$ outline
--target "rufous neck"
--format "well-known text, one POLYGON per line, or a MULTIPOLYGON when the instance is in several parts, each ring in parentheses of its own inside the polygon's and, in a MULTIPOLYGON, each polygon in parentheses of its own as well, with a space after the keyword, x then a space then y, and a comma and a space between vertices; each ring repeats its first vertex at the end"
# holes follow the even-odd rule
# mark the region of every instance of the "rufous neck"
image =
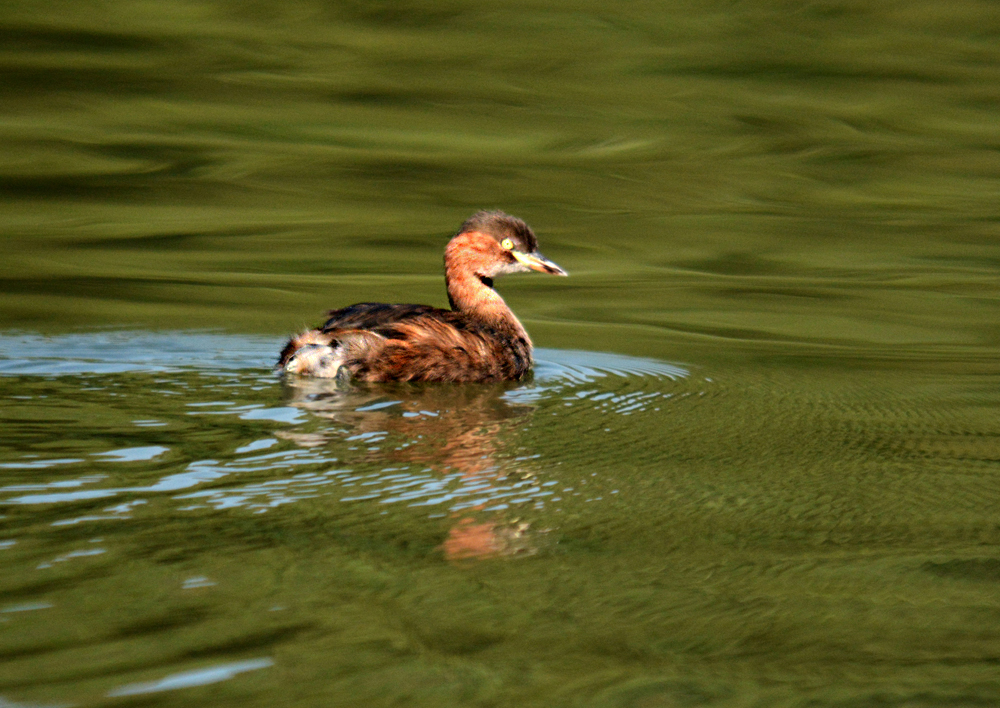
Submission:
POLYGON ((448 295, 452 309, 475 317, 481 320, 511 327, 519 334, 527 338, 526 331, 500 295, 492 288, 492 279, 479 272, 475 249, 463 242, 463 235, 459 235, 448 244, 445 253, 445 276, 448 295))

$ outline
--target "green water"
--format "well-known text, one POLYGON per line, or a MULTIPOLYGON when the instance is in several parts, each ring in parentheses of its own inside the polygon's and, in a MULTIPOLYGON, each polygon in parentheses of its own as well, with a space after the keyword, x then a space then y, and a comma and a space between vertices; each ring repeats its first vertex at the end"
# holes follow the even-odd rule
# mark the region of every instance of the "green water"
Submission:
POLYGON ((1000 705, 1000 5, 988 2, 525 3, 413 2, 17 2, 0 12, 0 706, 115 705, 949 708, 1000 705), (534 380, 511 386, 337 387, 280 380, 269 370, 284 335, 322 320, 325 309, 367 300, 445 305, 441 249, 460 222, 479 208, 501 208, 527 220, 570 279, 512 275, 497 284, 540 348, 534 380))

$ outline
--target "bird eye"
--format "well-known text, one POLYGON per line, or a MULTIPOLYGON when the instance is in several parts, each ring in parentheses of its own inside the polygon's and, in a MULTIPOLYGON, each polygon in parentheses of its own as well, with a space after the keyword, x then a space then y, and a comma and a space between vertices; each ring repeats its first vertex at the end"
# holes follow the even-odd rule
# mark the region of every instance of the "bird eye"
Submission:
POLYGON ((513 242, 510 238, 506 238, 500 242, 500 246, 506 250, 513 250, 514 246, 513 242))

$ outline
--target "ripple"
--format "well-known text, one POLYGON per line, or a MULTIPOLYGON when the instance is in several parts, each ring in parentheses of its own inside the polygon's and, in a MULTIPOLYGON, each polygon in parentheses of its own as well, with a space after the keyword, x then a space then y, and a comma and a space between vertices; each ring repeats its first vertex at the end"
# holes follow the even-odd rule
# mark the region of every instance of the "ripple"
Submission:
POLYGON ((154 374, 154 388, 142 411, 131 411, 124 420, 160 421, 165 432, 142 432, 144 443, 71 457, 13 460, 0 465, 34 475, 0 489, 0 503, 23 506, 93 505, 101 500, 128 495, 130 501, 49 522, 56 525, 130 519, 144 499, 156 494, 175 501, 179 509, 244 510, 258 514, 319 497, 376 510, 394 506, 426 509, 428 516, 473 512, 498 514, 513 509, 547 510, 573 498, 598 502, 618 490, 588 491, 585 482, 553 467, 552 459, 594 461, 610 453, 605 441, 612 419, 658 413, 673 398, 688 394, 693 384, 685 367, 652 359, 586 351, 539 349, 532 379, 493 385, 343 385, 320 379, 281 379, 270 372, 278 342, 269 338, 185 332, 104 332, 46 337, 35 335, 0 335, 0 375, 57 375, 76 400, 103 408, 111 396, 137 398, 135 376, 154 374), (584 436, 569 449, 556 450, 546 438, 530 441, 552 415, 584 436), (224 447, 206 455, 203 445, 187 446, 170 428, 217 430, 224 447), (128 476, 67 473, 110 463, 130 462, 128 476), (81 376, 84 385, 73 386, 70 374, 81 376), (41 480, 35 470, 53 476, 41 480))
MULTIPOLYGON (((222 370, 264 369, 270 371, 284 340, 275 338, 190 331, 147 332, 143 330, 52 335, 25 333, 0 333, 0 375, 39 375, 50 376, 138 372, 167 372, 181 369, 222 370)), ((556 380, 589 381, 606 376, 651 376, 675 379, 687 376, 689 372, 681 366, 653 359, 599 352, 538 348, 535 352, 535 380, 541 382, 556 380)))
POLYGON ((571 381, 575 383, 584 383, 608 376, 629 377, 661 377, 673 380, 688 377, 688 370, 679 365, 652 359, 600 352, 539 348, 535 353, 536 363, 535 380, 540 382, 559 381, 571 381))
POLYGON ((163 446, 144 446, 138 447, 126 448, 93 454, 98 456, 107 458, 107 461, 126 462, 135 462, 152 460, 169 451, 170 448, 163 446))
POLYGON ((150 682, 129 684, 108 692, 109 697, 131 696, 175 690, 211 684, 229 680, 242 673, 268 668, 274 665, 274 661, 270 657, 222 664, 206 668, 176 673, 159 680, 150 682))
POLYGON ((167 372, 185 369, 233 370, 270 368, 282 344, 278 338, 238 336, 204 332, 158 332, 126 331, 52 335, 48 336, 28 333, 9 333, 0 335, 0 376, 22 376, 26 375, 57 376, 88 374, 110 374, 134 372, 167 372))
POLYGON ((39 610, 52 608, 53 604, 46 602, 27 602, 14 605, 9 605, 0 609, 0 613, 15 613, 35 611, 39 610))

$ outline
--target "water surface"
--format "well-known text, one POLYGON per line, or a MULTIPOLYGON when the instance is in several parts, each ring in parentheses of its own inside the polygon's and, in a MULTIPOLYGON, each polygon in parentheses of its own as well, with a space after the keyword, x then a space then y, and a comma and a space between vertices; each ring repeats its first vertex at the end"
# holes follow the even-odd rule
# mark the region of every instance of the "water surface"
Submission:
POLYGON ((0 13, 0 705, 808 706, 812 708, 984 706, 1000 704, 996 665, 1000 650, 1000 326, 1000 12, 994 2, 598 3, 563 0, 490 6, 466 2, 124 2, 17 0, 0 13), (570 278, 510 277, 497 283, 540 347, 533 379, 513 385, 345 387, 277 378, 270 368, 284 335, 320 321, 326 309, 361 301, 446 303, 440 267, 443 243, 469 213, 497 206, 526 219, 570 278))
POLYGON ((409 702, 451 706, 486 703, 640 705, 645 700, 734 705, 825 700, 842 691, 866 702, 888 691, 955 699, 956 706, 991 700, 997 595, 997 374, 980 371, 957 389, 954 372, 832 372, 827 368, 689 366, 616 355, 541 349, 534 379, 517 385, 337 387, 328 381, 280 380, 269 368, 280 339, 215 334, 119 332, 65 336, 9 335, 0 339, 0 393, 3 397, 3 626, 5 695, 45 703, 155 694, 162 700, 308 705, 409 702))

